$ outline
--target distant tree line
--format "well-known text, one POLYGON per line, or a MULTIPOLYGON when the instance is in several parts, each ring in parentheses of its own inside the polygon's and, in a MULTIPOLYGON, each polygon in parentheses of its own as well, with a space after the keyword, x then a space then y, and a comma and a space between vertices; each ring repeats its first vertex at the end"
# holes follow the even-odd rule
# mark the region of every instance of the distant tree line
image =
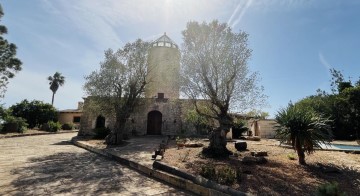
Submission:
POLYGON ((306 97, 295 104, 306 109, 317 113, 332 120, 331 128, 335 139, 359 139, 360 119, 360 80, 353 82, 349 80, 345 80, 343 75, 340 71, 333 69, 330 70, 332 76, 331 83, 331 89, 332 93, 328 93, 322 90, 318 90, 316 94, 306 97))

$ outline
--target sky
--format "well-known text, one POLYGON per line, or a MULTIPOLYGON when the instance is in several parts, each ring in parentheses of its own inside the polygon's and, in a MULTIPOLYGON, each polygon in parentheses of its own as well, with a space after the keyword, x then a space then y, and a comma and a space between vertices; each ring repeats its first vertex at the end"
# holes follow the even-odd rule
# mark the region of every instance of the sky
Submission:
POLYGON ((40 100, 50 104, 52 95, 47 78, 58 70, 66 79, 65 85, 59 88, 55 96, 54 106, 58 109, 75 109, 85 95, 82 87, 85 82, 84 76, 99 68, 99 64, 104 58, 104 51, 110 48, 115 50, 121 48, 125 43, 134 41, 138 38, 148 41, 154 40, 165 33, 181 47, 182 41, 182 33, 188 21, 209 22, 215 19, 228 23, 234 32, 244 31, 249 34, 249 47, 253 50, 251 58, 248 63, 250 70, 259 73, 261 78, 259 85, 263 86, 268 97, 268 107, 262 108, 273 117, 279 109, 286 106, 290 101, 295 102, 305 97, 316 93, 317 88, 330 92, 330 67, 341 71, 346 79, 359 80, 360 74, 360 1, 356 0, 228 0, 133 0, 129 1, 117 0, 3 0, 1 4, 5 14, 0 23, 8 27, 8 34, 3 37, 18 46, 17 56, 23 63, 23 69, 10 81, 5 97, 1 102, 6 108, 25 99, 40 100))

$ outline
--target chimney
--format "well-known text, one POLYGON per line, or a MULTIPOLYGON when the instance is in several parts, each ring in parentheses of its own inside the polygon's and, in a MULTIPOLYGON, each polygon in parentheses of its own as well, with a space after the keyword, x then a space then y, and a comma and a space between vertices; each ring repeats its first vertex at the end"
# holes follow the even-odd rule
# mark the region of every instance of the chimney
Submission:
POLYGON ((78 102, 78 108, 76 109, 80 110, 84 109, 83 108, 84 103, 82 102, 78 102))

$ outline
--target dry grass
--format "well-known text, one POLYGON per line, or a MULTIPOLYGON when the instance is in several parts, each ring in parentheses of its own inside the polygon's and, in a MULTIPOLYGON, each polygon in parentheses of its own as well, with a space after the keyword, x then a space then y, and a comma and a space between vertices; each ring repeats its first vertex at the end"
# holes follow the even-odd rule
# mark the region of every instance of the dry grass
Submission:
MULTIPOLYGON (((237 190, 260 195, 313 195, 318 186, 324 183, 335 181, 339 183, 340 189, 350 195, 359 195, 360 191, 360 154, 348 154, 343 152, 319 151, 305 157, 308 165, 304 166, 299 165, 297 160, 290 160, 287 155, 295 152, 291 149, 279 147, 277 140, 263 140, 259 142, 253 141, 247 141, 249 151, 239 152, 240 156, 235 159, 216 160, 202 157, 201 152, 202 148, 184 148, 178 149, 173 140, 169 145, 169 149, 167 150, 163 161, 180 169, 193 174, 198 175, 202 166, 211 163, 215 165, 230 165, 239 168, 243 171, 240 182, 231 186, 237 190), (250 166, 241 164, 241 158, 247 155, 250 155, 250 151, 268 151, 268 163, 261 165, 254 165, 250 166)), ((227 148, 236 153, 233 143, 228 143, 227 148)), ((207 146, 208 142, 201 141, 207 146)))

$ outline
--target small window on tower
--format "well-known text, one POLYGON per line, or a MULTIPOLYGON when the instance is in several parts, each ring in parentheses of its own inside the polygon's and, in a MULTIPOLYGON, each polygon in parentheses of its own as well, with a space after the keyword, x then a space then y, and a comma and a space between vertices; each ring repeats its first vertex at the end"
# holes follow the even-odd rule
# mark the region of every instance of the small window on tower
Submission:
POLYGON ((165 43, 166 48, 167 47, 171 47, 171 44, 169 43, 165 43))
POLYGON ((164 46, 164 42, 160 42, 159 41, 158 46, 164 46))
POLYGON ((158 93, 158 99, 164 99, 164 93, 158 93))

